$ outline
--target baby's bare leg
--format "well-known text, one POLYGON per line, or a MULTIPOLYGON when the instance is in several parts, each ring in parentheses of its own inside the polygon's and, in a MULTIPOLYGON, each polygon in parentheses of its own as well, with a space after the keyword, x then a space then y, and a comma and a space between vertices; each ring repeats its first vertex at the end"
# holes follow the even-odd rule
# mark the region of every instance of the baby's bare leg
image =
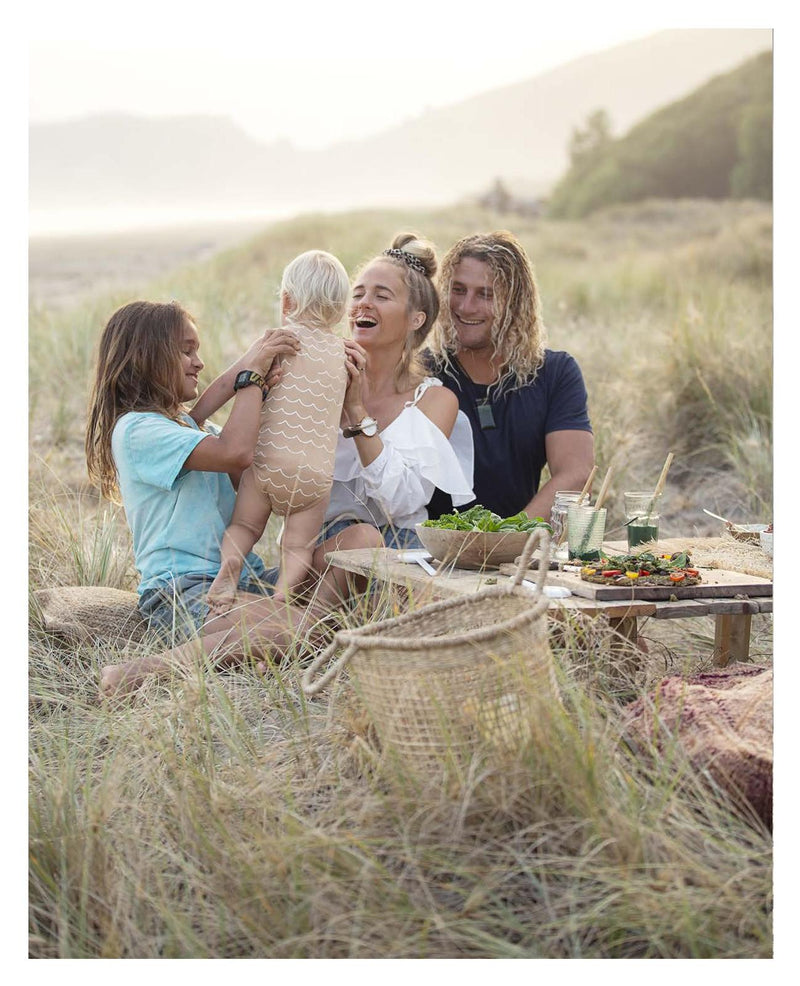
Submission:
POLYGON ((212 583, 207 599, 212 614, 219 615, 228 610, 234 601, 237 586, 245 556, 250 552, 263 533, 271 513, 270 501, 258 486, 252 468, 248 468, 242 475, 230 524, 224 534, 221 549, 221 563, 219 573, 212 583))
POLYGON ((280 597, 290 599, 292 594, 301 588, 312 570, 313 552, 323 523, 328 497, 325 497, 316 504, 304 510, 287 515, 281 539, 281 561, 277 587, 280 597))

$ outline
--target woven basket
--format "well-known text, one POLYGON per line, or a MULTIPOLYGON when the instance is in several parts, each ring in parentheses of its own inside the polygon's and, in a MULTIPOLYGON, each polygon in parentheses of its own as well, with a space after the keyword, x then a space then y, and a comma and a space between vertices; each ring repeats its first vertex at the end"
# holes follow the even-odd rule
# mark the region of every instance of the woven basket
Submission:
POLYGON ((306 669, 301 685, 310 696, 325 688, 349 662, 353 681, 385 749, 395 752, 407 766, 426 767, 471 755, 479 745, 514 746, 528 738, 539 701, 560 702, 544 616, 550 602, 543 592, 549 564, 539 566, 536 595, 520 585, 538 541, 546 563, 549 558, 549 534, 544 528, 532 531, 511 584, 487 587, 471 595, 429 604, 412 613, 353 630, 339 631, 330 646, 306 669), (337 658, 316 681, 317 670, 337 658))
POLYGON ((116 643, 142 640, 147 629, 147 624, 138 611, 137 596, 135 592, 100 586, 61 586, 34 591, 34 600, 39 612, 43 629, 61 638, 72 645, 102 641, 116 643))

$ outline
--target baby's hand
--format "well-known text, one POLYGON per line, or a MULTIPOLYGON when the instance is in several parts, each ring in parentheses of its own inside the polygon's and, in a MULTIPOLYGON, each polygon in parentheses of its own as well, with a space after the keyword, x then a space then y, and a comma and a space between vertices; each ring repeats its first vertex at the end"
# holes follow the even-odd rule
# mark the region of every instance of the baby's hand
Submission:
POLYGON ((215 582, 211 587, 206 597, 206 601, 209 608, 209 617, 217 617, 226 615, 230 612, 234 605, 236 597, 236 585, 225 582, 219 585, 215 582))

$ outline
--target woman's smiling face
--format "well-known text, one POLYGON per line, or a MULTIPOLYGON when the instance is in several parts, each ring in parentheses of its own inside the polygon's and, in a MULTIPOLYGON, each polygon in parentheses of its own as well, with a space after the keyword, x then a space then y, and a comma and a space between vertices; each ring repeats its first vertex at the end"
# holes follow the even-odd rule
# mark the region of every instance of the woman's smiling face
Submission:
POLYGON ((408 290, 401 271, 397 266, 389 262, 378 260, 369 264, 359 276, 353 288, 349 319, 353 339, 366 348, 403 343, 412 325, 408 305, 408 290))

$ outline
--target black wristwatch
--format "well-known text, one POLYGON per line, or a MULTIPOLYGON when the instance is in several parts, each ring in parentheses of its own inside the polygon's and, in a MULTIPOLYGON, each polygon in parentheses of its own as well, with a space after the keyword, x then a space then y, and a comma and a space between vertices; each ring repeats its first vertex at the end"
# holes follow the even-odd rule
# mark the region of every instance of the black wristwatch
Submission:
POLYGON ((262 400, 266 399, 269 389, 262 375, 253 370, 242 370, 235 377, 233 388, 235 392, 252 385, 260 387, 262 391, 262 400))

